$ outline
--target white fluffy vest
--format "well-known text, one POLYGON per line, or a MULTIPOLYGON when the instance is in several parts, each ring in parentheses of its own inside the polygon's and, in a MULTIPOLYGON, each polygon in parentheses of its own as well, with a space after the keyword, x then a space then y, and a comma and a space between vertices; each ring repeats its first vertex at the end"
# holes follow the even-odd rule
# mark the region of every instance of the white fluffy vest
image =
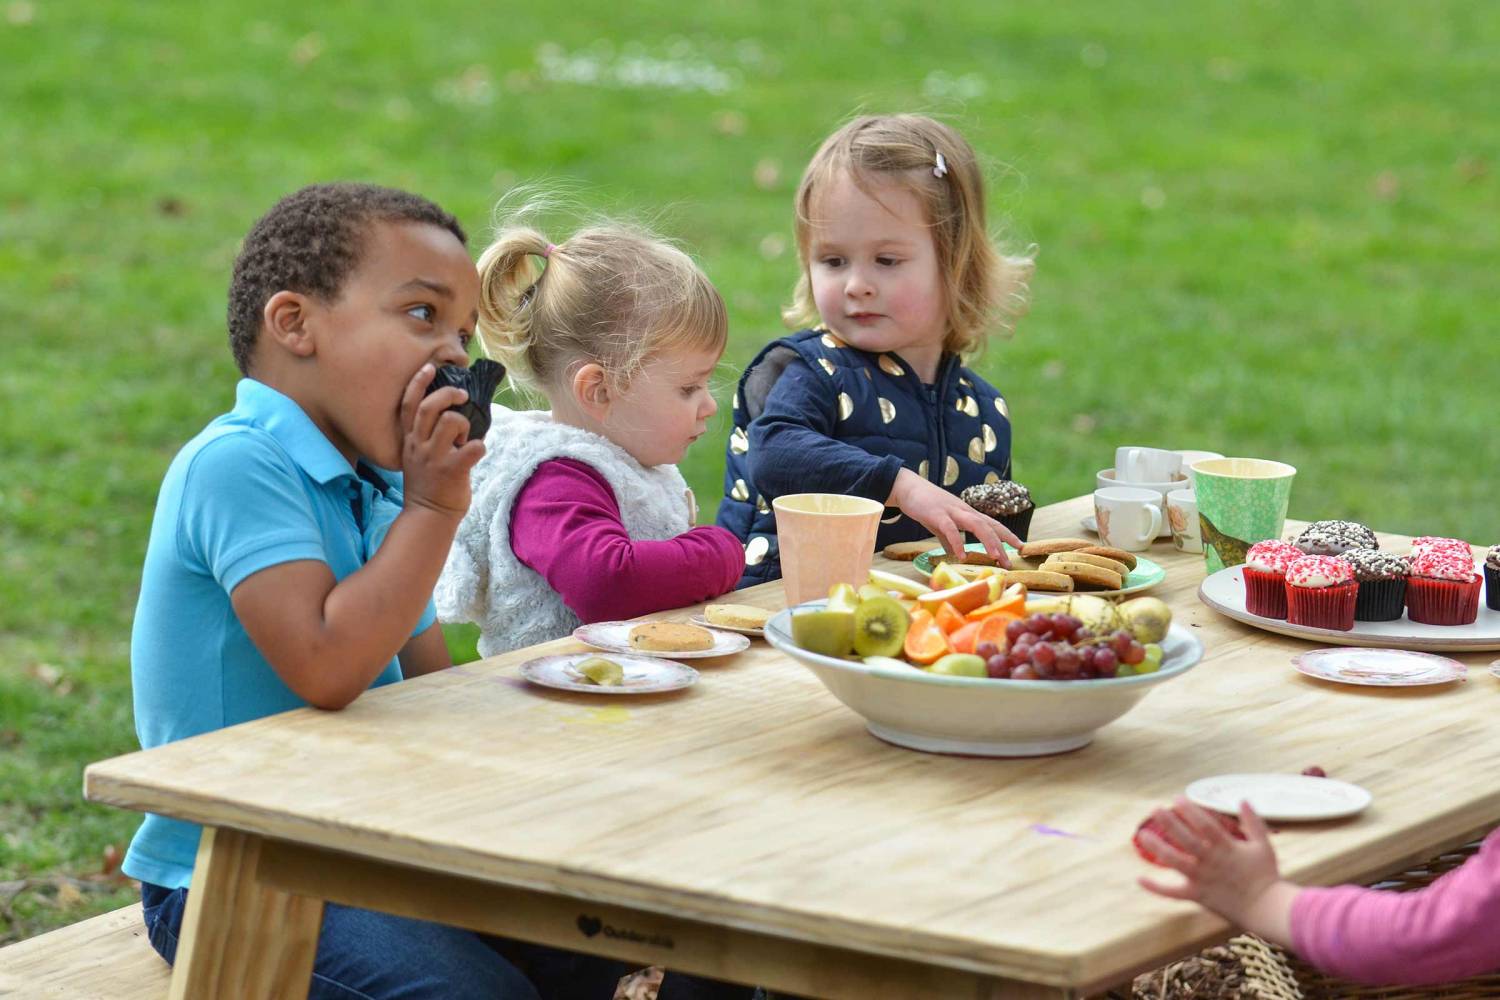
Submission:
POLYGON ((489 656, 568 635, 581 622, 540 574, 522 564, 512 552, 509 527, 514 500, 540 463, 566 457, 585 463, 602 475, 612 488, 628 535, 635 540, 666 540, 691 528, 691 515, 685 480, 673 464, 645 468, 611 440, 579 428, 554 422, 545 411, 514 411, 494 404, 492 426, 485 439, 487 453, 471 472, 472 503, 458 530, 433 596, 440 620, 474 622, 480 626, 479 654, 489 656))

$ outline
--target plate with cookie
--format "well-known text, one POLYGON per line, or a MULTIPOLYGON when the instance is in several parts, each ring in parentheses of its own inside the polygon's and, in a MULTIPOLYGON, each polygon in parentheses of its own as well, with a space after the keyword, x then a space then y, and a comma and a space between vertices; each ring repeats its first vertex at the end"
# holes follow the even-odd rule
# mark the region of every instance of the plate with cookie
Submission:
MULTIPOLYGON (((1165 580, 1166 570, 1159 564, 1130 552, 1099 545, 1090 540, 1078 538, 1058 538, 1029 541, 1018 551, 1006 546, 1012 565, 1010 569, 996 569, 1006 584, 1023 582, 1031 592, 1056 593, 1080 592, 1106 597, 1128 595, 1149 589, 1165 580)), ((945 551, 938 547, 920 556, 912 563, 918 571, 930 576, 937 565, 950 560, 945 551)), ((982 544, 975 542, 966 546, 966 553, 979 553, 978 558, 987 560, 982 544)))
POLYGON ((584 693, 614 695, 658 693, 677 690, 690 686, 697 681, 699 673, 686 665, 654 657, 634 655, 603 657, 593 653, 543 656, 523 663, 520 668, 520 675, 528 681, 541 686, 584 693))
POLYGON ((643 653, 675 660, 724 656, 741 652, 749 646, 751 640, 747 636, 682 622, 654 621, 642 622, 616 621, 585 624, 574 630, 572 637, 597 648, 617 653, 643 653))
POLYGON ((765 624, 775 612, 771 610, 740 604, 710 604, 705 607, 704 612, 694 615, 689 619, 692 623, 712 629, 718 629, 753 637, 763 637, 765 624))

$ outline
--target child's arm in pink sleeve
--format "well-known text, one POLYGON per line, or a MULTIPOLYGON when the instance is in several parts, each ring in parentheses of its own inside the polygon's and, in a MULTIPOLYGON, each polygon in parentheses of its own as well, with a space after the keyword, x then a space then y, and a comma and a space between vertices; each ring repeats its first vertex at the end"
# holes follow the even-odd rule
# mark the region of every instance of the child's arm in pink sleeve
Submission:
POLYGON ((1422 890, 1406 893, 1374 890, 1351 886, 1303 889, 1294 900, 1291 918, 1293 944, 1297 952, 1317 967, 1343 978, 1364 983, 1411 985, 1446 982, 1500 969, 1500 887, 1500 832, 1491 832, 1475 856, 1422 890))
POLYGON ((606 480, 590 466, 568 458, 544 462, 522 489, 513 507, 510 526, 511 547, 519 561, 541 574, 569 608, 585 622, 626 619, 697 603, 732 590, 743 572, 743 549, 733 534, 717 526, 684 527, 684 533, 663 541, 632 541, 623 526, 618 504, 606 480))

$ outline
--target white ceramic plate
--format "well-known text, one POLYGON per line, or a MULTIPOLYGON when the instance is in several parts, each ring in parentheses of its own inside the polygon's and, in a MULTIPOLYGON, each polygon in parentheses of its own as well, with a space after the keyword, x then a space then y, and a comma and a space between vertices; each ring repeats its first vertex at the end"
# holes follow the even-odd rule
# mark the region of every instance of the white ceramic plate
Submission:
POLYGON ((707 628, 730 632, 752 637, 764 637, 764 628, 752 628, 710 623, 702 613, 691 616, 690 621, 694 624, 707 628))
POLYGON ((1208 576, 1199 587, 1199 597, 1205 604, 1228 617, 1271 632, 1346 646, 1405 648, 1432 651, 1472 651, 1500 649, 1500 612, 1486 607, 1485 596, 1481 593, 1476 621, 1468 625, 1440 626, 1412 622, 1404 616, 1393 621, 1377 622, 1355 621, 1353 629, 1349 632, 1292 624, 1284 620, 1267 618, 1251 614, 1245 610, 1245 591, 1242 566, 1233 566, 1208 576))
POLYGON ((596 653, 577 653, 540 657, 523 663, 520 668, 521 676, 532 683, 552 688, 592 694, 621 695, 656 693, 676 690, 690 686, 697 681, 699 674, 689 666, 667 660, 637 655, 613 655, 608 658, 620 664, 624 677, 621 685, 601 685, 593 683, 577 671, 576 663, 595 657, 596 653))
MULTIPOLYGON (((629 632, 636 626, 643 623, 635 621, 604 622, 581 625, 573 633, 573 637, 596 648, 619 653, 640 653, 644 651, 632 649, 629 640, 629 632)), ((751 643, 746 636, 723 631, 716 627, 707 629, 713 634, 714 644, 710 649, 685 651, 650 651, 655 655, 673 660, 703 658, 729 655, 743 651, 751 643)))
MULTIPOLYGON (((1080 526, 1086 531, 1093 534, 1098 534, 1096 515, 1090 514, 1081 519, 1080 526)), ((1170 525, 1164 515, 1163 520, 1163 524, 1157 536, 1158 539, 1171 539, 1171 533, 1170 525)))
POLYGON ((1230 774, 1201 779, 1190 784, 1185 793, 1188 799, 1206 809, 1237 816, 1241 801, 1247 801, 1262 819, 1281 822, 1324 820, 1352 816, 1364 810, 1372 800, 1371 794, 1362 787, 1334 779, 1289 774, 1266 773, 1262 774, 1230 774))
POLYGON ((1292 658, 1296 669, 1305 675, 1335 682, 1367 686, 1396 687, 1431 685, 1467 680, 1466 665, 1447 657, 1407 650, 1341 647, 1307 651, 1292 658))

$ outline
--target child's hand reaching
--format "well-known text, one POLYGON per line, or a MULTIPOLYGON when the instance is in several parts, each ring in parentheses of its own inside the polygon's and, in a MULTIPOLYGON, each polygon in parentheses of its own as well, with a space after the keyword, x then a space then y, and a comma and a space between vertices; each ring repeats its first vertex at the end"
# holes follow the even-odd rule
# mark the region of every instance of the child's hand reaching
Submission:
POLYGON ((1266 825, 1246 802, 1241 805, 1240 817, 1245 839, 1236 838, 1208 812, 1181 797, 1170 810, 1158 810, 1152 817, 1170 835, 1171 843, 1148 828, 1140 833, 1141 842, 1162 864, 1184 874, 1186 881, 1172 885, 1149 878, 1138 879, 1144 889, 1169 898, 1195 901, 1257 935, 1283 945, 1291 944, 1290 917, 1292 902, 1300 887, 1281 879, 1266 825))
POLYGON ((1010 565, 1002 543, 1008 543, 1017 548, 1022 544, 1018 537, 998 522, 976 511, 957 497, 908 469, 902 469, 897 476, 889 499, 904 513, 919 522, 939 538, 950 555, 960 556, 964 549, 963 531, 972 532, 984 546, 987 553, 1005 567, 1010 565))
POLYGON ((469 508, 471 499, 470 471, 484 454, 484 443, 478 440, 465 443, 470 427, 469 421, 459 414, 446 412, 452 407, 462 404, 468 397, 464 390, 449 386, 423 397, 436 373, 435 367, 427 363, 414 375, 402 396, 401 421, 404 432, 402 459, 405 506, 421 507, 460 519, 469 508))

